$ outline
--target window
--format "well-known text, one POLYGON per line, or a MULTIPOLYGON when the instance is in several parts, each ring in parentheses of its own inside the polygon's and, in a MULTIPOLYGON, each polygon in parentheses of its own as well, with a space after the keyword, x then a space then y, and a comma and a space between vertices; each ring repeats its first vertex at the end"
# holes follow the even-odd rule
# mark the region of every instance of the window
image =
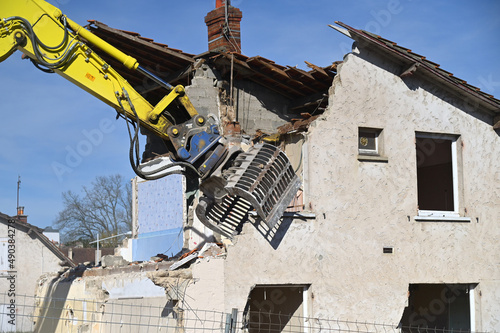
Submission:
POLYGON ((417 133, 416 138, 417 183, 419 216, 438 217, 459 217, 458 189, 457 136, 425 133, 417 133))
POLYGON ((246 325, 249 333, 266 332, 306 332, 308 327, 306 319, 308 317, 309 285, 257 285, 250 292, 244 314, 246 325))
POLYGON ((409 284, 409 292, 408 305, 405 309, 401 321, 402 332, 412 332, 416 331, 416 326, 422 329, 427 328, 434 328, 438 327, 444 330, 455 330, 474 331, 475 325, 473 320, 475 311, 474 308, 474 297, 476 284, 409 284))
POLYGON ((360 127, 358 130, 358 160, 363 161, 372 161, 387 162, 388 160, 387 158, 382 156, 383 155, 382 138, 382 129, 368 128, 360 127))
POLYGON ((363 128, 359 128, 358 135, 358 148, 359 154, 380 155, 379 150, 379 138, 380 130, 375 129, 363 128))

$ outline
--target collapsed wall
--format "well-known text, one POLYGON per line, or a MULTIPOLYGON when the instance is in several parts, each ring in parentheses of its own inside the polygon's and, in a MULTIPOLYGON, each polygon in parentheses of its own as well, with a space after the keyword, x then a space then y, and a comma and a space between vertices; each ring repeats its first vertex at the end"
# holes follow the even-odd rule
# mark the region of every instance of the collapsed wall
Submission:
POLYGON ((39 280, 36 292, 36 306, 33 312, 35 332, 116 332, 123 329, 135 331, 139 327, 145 329, 162 327, 173 332, 188 326, 202 313, 205 320, 223 307, 224 272, 222 259, 206 257, 184 268, 169 270, 173 262, 151 262, 137 263, 125 266, 87 268, 82 265, 61 275, 45 275, 39 280), (202 309, 199 313, 193 309, 202 309))

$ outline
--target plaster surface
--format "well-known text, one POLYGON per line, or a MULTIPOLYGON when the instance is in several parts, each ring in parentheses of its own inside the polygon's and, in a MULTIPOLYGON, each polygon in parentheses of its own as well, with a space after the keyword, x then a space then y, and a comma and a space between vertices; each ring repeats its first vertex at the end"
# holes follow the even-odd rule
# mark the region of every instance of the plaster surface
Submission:
POLYGON ((370 50, 356 49, 346 56, 330 91, 328 110, 310 127, 306 140, 308 155, 305 168, 306 208, 317 215, 314 220, 294 220, 276 249, 264 239, 251 224, 247 223, 233 246, 229 247, 225 268, 225 311, 233 307, 243 308, 253 284, 308 284, 310 293, 314 295, 308 307, 311 316, 398 324, 407 303, 409 283, 476 283, 484 289, 477 299, 475 330, 500 331, 496 314, 500 313, 498 291, 500 287, 499 252, 500 181, 500 136, 492 129, 490 117, 462 97, 431 82, 422 74, 402 79, 398 76, 402 71, 401 66, 370 50), (468 224, 442 221, 418 222, 413 218, 418 214, 415 139, 416 132, 442 133, 459 136, 459 215, 470 218, 468 224), (388 161, 358 161, 358 127, 382 129, 384 155, 388 161), (383 247, 393 247, 393 254, 383 254, 383 247))

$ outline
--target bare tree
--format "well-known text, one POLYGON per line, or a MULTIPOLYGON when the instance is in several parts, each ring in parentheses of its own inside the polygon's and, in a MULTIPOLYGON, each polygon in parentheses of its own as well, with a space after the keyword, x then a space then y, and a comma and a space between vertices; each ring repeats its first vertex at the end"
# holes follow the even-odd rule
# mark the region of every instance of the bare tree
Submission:
MULTIPOLYGON (((127 232, 131 230, 132 220, 132 216, 131 187, 126 183, 121 175, 113 175, 109 176, 99 176, 92 182, 90 188, 83 186, 82 192, 81 196, 70 191, 63 192, 64 209, 59 214, 53 225, 61 230, 64 241, 72 241, 80 239, 95 240, 99 234, 100 239, 127 232)), ((115 237, 102 245, 116 246, 119 240, 115 237)))

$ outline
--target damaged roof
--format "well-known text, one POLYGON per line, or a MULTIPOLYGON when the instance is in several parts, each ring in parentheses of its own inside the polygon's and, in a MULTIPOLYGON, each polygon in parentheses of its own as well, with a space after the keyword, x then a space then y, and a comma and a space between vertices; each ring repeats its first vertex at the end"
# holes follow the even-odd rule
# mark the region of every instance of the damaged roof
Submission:
POLYGON ((500 100, 496 98, 492 95, 482 91, 479 88, 469 84, 466 81, 455 76, 451 73, 441 68, 440 65, 427 59, 423 56, 414 52, 410 49, 399 45, 395 42, 391 41, 380 36, 366 31, 353 28, 341 22, 337 21, 335 22, 339 27, 331 25, 329 26, 356 41, 362 45, 366 45, 398 59, 403 62, 406 66, 400 75, 402 77, 411 75, 417 71, 425 71, 426 75, 438 82, 442 83, 461 94, 466 94, 470 100, 471 105, 478 104, 482 106, 490 115, 494 116, 494 128, 500 128, 500 100))
MULTIPOLYGON (((90 20, 87 29, 114 46, 137 59, 142 66, 173 85, 181 84, 189 86, 192 72, 206 62, 214 66, 224 78, 229 78, 232 69, 234 78, 238 80, 246 79, 265 87, 291 100, 288 112, 298 115, 302 115, 302 119, 297 119, 279 129, 280 133, 299 130, 307 130, 308 124, 316 118, 312 116, 323 112, 328 103, 327 93, 337 72, 339 61, 325 67, 317 66, 306 61, 309 71, 295 67, 278 65, 273 61, 260 56, 249 57, 239 53, 214 52, 209 51, 196 56, 157 42, 150 38, 142 37, 139 33, 112 28, 101 22, 90 20), (294 125, 298 120, 300 125, 294 125)), ((484 110, 494 117, 493 124, 495 129, 500 128, 500 100, 446 71, 438 64, 429 60, 425 57, 382 37, 366 31, 353 28, 341 22, 335 21, 339 27, 331 25, 332 28, 357 41, 374 48, 401 61, 405 66, 400 76, 412 75, 416 71, 424 71, 429 77, 470 98, 471 102, 482 106, 484 110)), ((148 82, 140 73, 130 70, 109 56, 102 54, 103 58, 118 71, 142 94, 152 103, 156 103, 164 97, 165 91, 153 82, 148 82)))
MULTIPOLYGON (((247 79, 263 86, 291 100, 290 111, 297 113, 306 111, 313 111, 320 107, 326 107, 327 99, 323 98, 331 85, 336 72, 338 62, 326 67, 321 67, 305 62, 311 70, 307 71, 295 67, 279 65, 272 61, 260 56, 248 57, 240 53, 208 52, 198 55, 193 55, 157 42, 149 38, 142 37, 139 33, 112 28, 103 23, 91 19, 87 28, 93 33, 117 48, 137 59, 141 65, 168 82, 173 85, 179 84, 188 85, 191 73, 195 70, 204 62, 212 63, 223 77, 229 77, 232 65, 234 79, 247 79)), ((148 93, 147 98, 153 100, 160 100, 164 95, 164 91, 154 84, 149 85, 145 84, 143 76, 139 73, 127 69, 119 62, 104 54, 100 54, 108 63, 118 71, 141 93, 148 93)))
MULTIPOLYGON (((169 47, 168 45, 156 42, 152 39, 143 37, 138 33, 122 30, 112 28, 103 23, 89 19, 87 27, 90 31, 105 41, 138 60, 142 66, 166 81, 174 85, 187 83, 188 75, 191 67, 195 61, 194 55, 169 47)), ((104 53, 105 52, 98 53, 102 58, 122 75, 135 89, 146 97, 151 103, 156 103, 164 97, 165 91, 159 86, 151 81, 145 80, 144 76, 138 72, 127 68, 120 62, 104 53)))

